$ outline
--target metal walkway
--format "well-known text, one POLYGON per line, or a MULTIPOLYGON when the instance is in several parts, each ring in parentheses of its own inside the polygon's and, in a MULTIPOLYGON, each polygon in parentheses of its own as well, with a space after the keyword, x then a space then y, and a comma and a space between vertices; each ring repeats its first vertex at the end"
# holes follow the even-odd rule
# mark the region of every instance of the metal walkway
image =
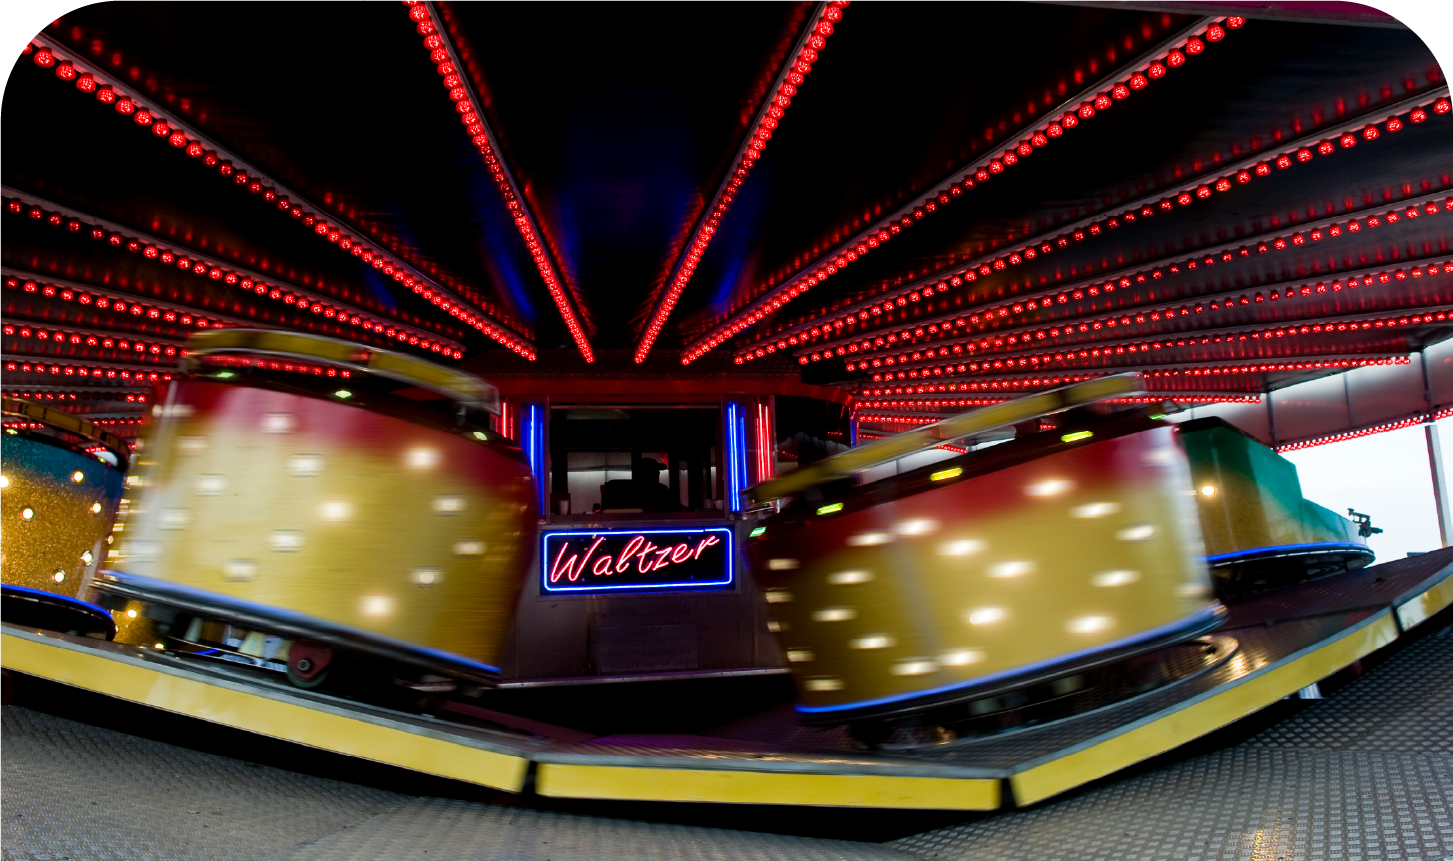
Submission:
POLYGON ((18 861, 145 859, 525 859, 540 861, 623 858, 960 859, 967 861, 1134 861, 1138 859, 1253 859, 1257 861, 1336 861, 1340 859, 1441 859, 1453 853, 1453 621, 1445 611, 1403 642, 1399 650, 1320 702, 1287 701, 1187 748, 1031 808, 986 814, 936 813, 574 801, 511 796, 232 731, 36 680, 21 679, 15 704, 3 710, 3 858, 18 861))
MULTIPOLYGON (((1225 747, 1227 736, 1028 809, 968 816, 838 810, 821 812, 743 807, 575 803, 566 810, 508 796, 429 797, 460 786, 329 754, 288 754, 296 748, 236 733, 193 749, 141 736, 187 736, 192 722, 121 704, 95 721, 123 726, 125 733, 19 705, 0 708, 0 861, 170 860, 474 860, 584 861, 599 858, 857 860, 1073 861, 1250 860, 1254 861, 1431 860, 1453 852, 1453 629, 1438 626, 1324 701, 1288 703, 1227 732, 1251 736, 1225 747), (836 832, 861 837, 864 832, 911 833, 881 844, 826 838, 836 832), (220 755, 216 748, 262 759, 266 764, 220 755), (349 775, 350 782, 320 777, 325 771, 349 775)), ((34 682, 19 699, 42 698, 59 713, 79 713, 107 700, 34 682)))

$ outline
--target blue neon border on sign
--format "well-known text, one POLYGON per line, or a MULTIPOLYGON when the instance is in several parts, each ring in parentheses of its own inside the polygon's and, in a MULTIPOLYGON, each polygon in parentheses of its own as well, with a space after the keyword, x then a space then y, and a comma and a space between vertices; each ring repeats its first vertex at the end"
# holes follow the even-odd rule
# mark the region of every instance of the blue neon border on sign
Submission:
POLYGON ((735 561, 734 530, 729 527, 705 527, 697 528, 640 530, 634 529, 609 529, 578 531, 550 531, 541 533, 540 583, 543 591, 549 593, 591 593, 625 591, 639 591, 724 589, 735 585, 735 561), (547 540, 553 536, 571 537, 609 535, 651 535, 666 534, 683 535, 688 534, 699 535, 706 533, 716 533, 724 535, 726 558, 725 580, 675 582, 651 584, 551 586, 549 582, 549 555, 547 549, 547 540))

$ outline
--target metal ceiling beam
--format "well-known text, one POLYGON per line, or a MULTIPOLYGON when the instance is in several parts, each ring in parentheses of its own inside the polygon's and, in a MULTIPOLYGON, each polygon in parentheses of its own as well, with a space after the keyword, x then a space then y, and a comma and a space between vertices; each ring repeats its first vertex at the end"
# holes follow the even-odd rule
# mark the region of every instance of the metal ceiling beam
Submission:
MULTIPOLYGON (((425 8, 435 30, 430 36, 438 35, 441 50, 445 52, 459 79, 459 85, 472 108, 481 132, 472 136, 482 156, 493 152, 497 164, 489 170, 494 174, 516 226, 528 246, 533 238, 538 247, 538 256, 532 248, 532 254, 547 289, 581 355, 589 363, 595 360, 588 336, 587 317, 575 291, 539 226, 539 222, 521 184, 516 179, 505 158, 497 136, 484 114, 482 101, 464 63, 436 2, 413 3, 413 8, 425 8)), ((455 105, 461 105, 463 100, 456 100, 455 105)))
MULTIPOLYGON (((976 333, 930 341, 917 342, 890 350, 855 355, 868 357, 885 356, 900 350, 963 346, 988 338, 1028 335, 1078 321, 1087 322, 1092 319, 1118 319, 1128 314, 1139 315, 1163 312, 1249 294, 1271 293, 1312 284, 1378 275, 1389 270, 1453 263, 1448 254, 1435 257, 1400 260, 1390 266, 1365 267, 1354 270, 1319 273, 1314 277, 1305 277, 1276 282, 1253 284, 1209 292, 1185 295, 1176 300, 1119 306, 1112 312, 1103 311, 1072 313, 1038 322, 982 330, 976 333)), ((1059 347, 1100 346, 1101 341, 1085 340, 1050 342, 1043 342, 987 349, 963 354, 974 358, 1059 347)), ((1164 336, 1189 335, 1208 330, 1183 329, 1177 332, 1165 332, 1164 336)), ((1294 299, 1277 300, 1277 307, 1302 301, 1300 295, 1294 299)), ((1375 313, 1382 315, 1399 313, 1401 308, 1389 307, 1375 313)), ((1311 318, 1289 316, 1276 322, 1291 323, 1311 318)), ((1244 326, 1276 325, 1271 321, 1249 321, 1244 326)), ((1145 332, 1133 340, 1162 336, 1154 332, 1145 332)), ((1131 324, 1139 326, 1155 326, 1156 322, 1131 324)), ((913 366, 911 363, 895 363, 894 367, 913 366)), ((1447 294, 1453 300, 1453 281, 1447 294)), ((1078 332, 1073 337, 1082 337, 1078 332)))
MULTIPOLYGON (((1248 170, 1277 153, 1293 152, 1347 132, 1361 129, 1370 123, 1403 113, 1448 94, 1448 85, 1440 84, 1421 93, 1382 107, 1354 115, 1333 126, 1282 144, 1232 164, 1217 166, 1166 188, 1114 207, 1117 212, 1136 210, 1153 205, 1183 189, 1194 189, 1208 180, 1248 170)), ((828 317, 839 317, 867 310, 886 301, 938 283, 956 273, 988 265, 1010 253, 1006 247, 972 259, 906 285, 882 292, 847 307, 824 312, 771 336, 773 342, 800 335, 828 317)), ((1091 227, 1111 217, 1110 213, 1102 212, 1055 228, 1014 244, 1020 248, 1040 245, 1091 227)), ((1279 229, 1198 250, 1195 255, 1212 254, 1308 229, 1305 225, 1279 229)), ((1148 270, 1190 256, 1190 251, 1104 273, 1093 279, 1083 279, 1083 285, 1148 270)), ((1014 295, 1011 301, 1022 301, 1072 289, 1082 282, 1073 282, 1066 285, 1044 288, 1014 295)), ((1329 221, 1343 221, 1386 209, 1394 204, 1385 204, 1337 216, 1329 221)), ((1447 192, 1410 198, 1403 205, 1448 197, 1447 192)), ((925 319, 912 325, 926 325, 940 319, 925 319)), ((943 315, 952 320, 958 313, 943 315)), ((811 352, 811 347, 797 352, 811 352)))
MULTIPOLYGON (((280 197, 286 197, 306 213, 322 222, 348 223, 337 214, 328 212, 281 183, 267 173, 183 120, 178 119, 173 112, 166 111, 168 125, 184 134, 189 139, 216 153, 217 157, 274 189, 280 197)), ((449 297, 452 301, 468 308, 486 325, 528 346, 530 339, 499 320, 476 302, 441 284, 423 273, 420 269, 367 238, 367 232, 349 224, 350 239, 354 244, 365 247, 377 259, 388 261, 397 271, 406 273, 420 285, 425 285, 436 294, 449 297)), ((98 85, 108 81, 119 97, 124 91, 143 103, 153 101, 111 73, 81 58, 83 53, 43 33, 31 38, 31 44, 49 49, 57 55, 57 62, 63 60, 73 66, 77 75, 90 73, 98 85)))
MULTIPOLYGON (((1266 244, 1270 248, 1276 248, 1276 240, 1283 240, 1284 248, 1302 244, 1313 231, 1321 231, 1324 240, 1355 235, 1361 231, 1351 231, 1344 226, 1354 221, 1361 223, 1371 216, 1383 216, 1410 208, 1423 212, 1428 205, 1437 205, 1437 213, 1452 208, 1453 196, 1445 190, 1435 195, 1420 195, 1391 203, 1386 203, 1291 227, 1282 227, 1256 235, 1158 258, 1107 272, 1042 289, 1018 293, 1005 303, 1021 303, 1046 299, 1129 279, 1134 283, 1128 287, 1121 285, 1122 289, 1134 290, 1153 282, 1162 287, 1169 285, 1153 273, 1174 266, 1186 266, 1188 270, 1206 262, 1206 258, 1222 258, 1226 253, 1238 258, 1251 256, 1240 252, 1266 244), (1337 235, 1326 231, 1337 224, 1337 235), (1299 234, 1303 241, 1294 240, 1299 234)), ((799 358, 844 347, 887 334, 899 334, 932 325, 952 325, 974 313, 985 314, 985 309, 980 306, 889 325, 841 338, 805 344, 792 352, 799 358)), ((1027 322, 1003 328, 979 328, 978 334, 972 335, 967 331, 933 340, 934 346, 970 340, 987 335, 1014 334, 1022 330, 1031 331, 1057 324, 1059 319, 1078 319, 1088 314, 1069 314, 1050 322, 1027 322)), ((1271 289, 1376 272, 1387 267, 1372 267, 1356 272, 1327 273, 1288 282, 1253 285, 1224 292, 1243 292, 1248 289, 1271 289)), ((1147 309, 1217 298, 1220 293, 1198 293, 1186 296, 1179 302, 1132 303, 1123 306, 1126 310, 1138 308, 1147 309)), ((1432 261, 1428 259, 1397 261, 1402 266, 1432 261)), ((987 308, 988 315, 995 309, 987 308)), ((1020 312, 1025 318, 1029 312, 1020 312)))
MULTIPOLYGON (((695 248, 698 258, 702 255, 711 236, 702 237, 710 219, 723 217, 731 201, 725 199, 729 188, 740 188, 741 182, 733 186, 732 181, 741 169, 749 170, 753 161, 748 152, 800 58, 814 36, 818 35, 824 14, 834 4, 820 1, 807 18, 791 52, 786 55, 771 85, 767 90, 733 157, 720 180, 714 193, 698 216, 692 230, 679 250, 648 316, 634 358, 636 364, 644 361, 694 271, 694 265, 687 270, 688 259, 695 248)), ((833 24, 828 22, 829 34, 833 24)))
MULTIPOLYGON (((783 303, 790 299, 792 289, 821 266, 871 238, 876 244, 877 234, 909 216, 924 203, 921 192, 912 201, 856 233, 852 237, 820 255, 815 256, 793 274, 741 309, 728 315, 725 321, 711 326, 706 333, 688 346, 688 355, 703 348, 714 337, 721 336, 723 340, 729 340, 731 327, 738 321, 746 319, 759 312, 769 311, 774 297, 788 297, 783 303)), ((1207 17, 1198 19, 1140 54, 1133 60, 1119 67, 1045 112, 1040 117, 1005 135, 1003 140, 1010 141, 1029 136, 1052 118, 1074 109, 1137 70, 1146 67, 1214 22, 1216 18, 1207 17)), ((934 189, 955 184, 961 176, 973 175, 999 157, 998 152, 981 156, 959 166, 925 188, 934 189)), ((929 196, 936 198, 936 191, 929 196)))
MULTIPOLYGON (((5 186, 0 186, 0 194, 9 199, 21 201, 26 206, 35 207, 113 234, 161 249, 178 249, 189 259, 204 263, 209 267, 232 273, 258 284, 272 285, 312 302, 335 308, 364 320, 389 319, 384 315, 357 308, 328 295, 302 288, 281 279, 246 268, 204 252, 200 252, 174 240, 156 237, 117 223, 5 186)), ((448 345, 461 353, 463 345, 453 338, 390 320, 390 325, 398 331, 411 333, 419 338, 448 345)), ((393 347, 398 346, 380 334, 377 339, 393 347)))

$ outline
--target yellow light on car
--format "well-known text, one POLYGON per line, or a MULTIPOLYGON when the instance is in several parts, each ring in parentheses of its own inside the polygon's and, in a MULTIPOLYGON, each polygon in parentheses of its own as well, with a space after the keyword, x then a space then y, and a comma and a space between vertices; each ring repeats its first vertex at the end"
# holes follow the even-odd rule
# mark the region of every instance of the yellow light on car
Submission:
POLYGON ((825 515, 841 511, 844 507, 843 503, 839 502, 837 503, 833 503, 819 507, 816 513, 819 515, 825 515))
POLYGON ((960 476, 964 472, 960 466, 947 469, 932 473, 930 476, 931 481, 941 481, 946 480, 960 476))
POLYGON ((1216 488, 1212 485, 1208 484, 1201 487, 1200 490, 1201 495, 1208 497, 1213 496, 1216 492, 1216 488))
POLYGON ((1094 435, 1092 431, 1078 431, 1062 435, 1061 440, 1065 443, 1070 443, 1090 438, 1094 435))

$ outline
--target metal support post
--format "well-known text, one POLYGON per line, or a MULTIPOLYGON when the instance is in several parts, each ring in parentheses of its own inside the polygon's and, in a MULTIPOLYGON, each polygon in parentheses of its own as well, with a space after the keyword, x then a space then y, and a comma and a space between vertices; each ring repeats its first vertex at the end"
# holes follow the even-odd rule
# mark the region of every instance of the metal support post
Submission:
POLYGON ((1441 545, 1447 547, 1453 534, 1453 509, 1450 508, 1437 427, 1434 422, 1430 421, 1424 425, 1436 508, 1440 533, 1441 545))

